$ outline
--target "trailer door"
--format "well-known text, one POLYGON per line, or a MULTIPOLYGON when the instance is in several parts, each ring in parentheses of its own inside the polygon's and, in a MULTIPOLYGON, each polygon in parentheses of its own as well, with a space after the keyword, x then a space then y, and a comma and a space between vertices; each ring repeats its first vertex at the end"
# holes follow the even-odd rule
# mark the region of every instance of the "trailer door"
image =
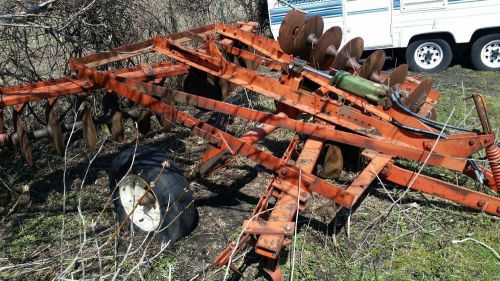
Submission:
POLYGON ((392 41, 391 22, 392 24, 392 0, 344 0, 344 15, 345 19, 344 36, 345 40, 344 43, 353 38, 358 37, 363 37, 365 44, 365 49, 369 49, 385 47, 391 47, 393 42, 392 41))

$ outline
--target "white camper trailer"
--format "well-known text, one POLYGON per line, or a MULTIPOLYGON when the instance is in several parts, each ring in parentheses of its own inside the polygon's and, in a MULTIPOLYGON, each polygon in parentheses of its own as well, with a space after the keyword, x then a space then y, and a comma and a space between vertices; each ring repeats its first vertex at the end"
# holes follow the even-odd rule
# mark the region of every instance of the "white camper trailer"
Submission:
POLYGON ((479 70, 500 70, 500 0, 346 0, 292 0, 284 1, 268 0, 268 6, 271 29, 274 37, 278 37, 280 24, 287 12, 293 7, 301 10, 311 15, 319 15, 323 17, 325 24, 325 30, 333 26, 340 26, 343 31, 343 44, 355 37, 363 37, 365 44, 365 49, 385 49, 406 48, 406 60, 412 70, 423 72, 433 72, 440 71, 448 67, 454 55, 469 56, 472 63, 479 70), (459 48, 468 52, 458 52, 459 48))

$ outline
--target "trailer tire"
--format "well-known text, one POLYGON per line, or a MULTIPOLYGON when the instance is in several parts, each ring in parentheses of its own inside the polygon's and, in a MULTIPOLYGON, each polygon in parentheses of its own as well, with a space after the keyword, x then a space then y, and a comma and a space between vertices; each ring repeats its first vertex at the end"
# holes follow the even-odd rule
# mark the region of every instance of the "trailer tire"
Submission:
POLYGON ((500 71, 500 34, 499 33, 495 34, 491 34, 483 36, 478 39, 472 44, 471 51, 471 61, 474 66, 477 70, 492 71, 500 71))
POLYGON ((189 234, 196 227, 198 220, 198 214, 193 201, 192 193, 188 188, 189 184, 180 170, 170 158, 163 152, 152 146, 147 145, 137 148, 133 147, 123 151, 114 158, 109 175, 110 187, 115 208, 121 223, 127 220, 125 229, 130 229, 131 223, 134 230, 156 238, 161 241, 170 241, 174 242, 189 234), (149 184, 154 181, 155 183, 147 197, 142 197, 143 202, 153 198, 148 204, 140 205, 138 201, 148 188, 149 184), (162 167, 163 163, 168 163, 164 169, 162 167), (129 212, 133 215, 128 216, 129 212))
POLYGON ((412 71, 430 73, 439 72, 447 68, 451 63, 453 55, 450 45, 446 40, 440 39, 424 39, 420 40, 414 41, 407 46, 406 55, 407 63, 412 71))

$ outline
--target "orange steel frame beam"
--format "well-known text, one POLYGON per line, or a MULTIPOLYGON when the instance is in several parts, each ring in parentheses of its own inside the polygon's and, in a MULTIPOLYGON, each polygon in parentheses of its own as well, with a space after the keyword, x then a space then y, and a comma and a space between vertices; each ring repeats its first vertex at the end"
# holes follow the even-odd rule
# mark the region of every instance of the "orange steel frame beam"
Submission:
MULTIPOLYGON (((194 134, 207 140, 209 145, 201 162, 207 166, 197 172, 210 173, 226 165, 237 155, 242 155, 274 172, 274 175, 254 211, 253 216, 266 209, 271 197, 276 197, 275 207, 267 219, 268 230, 250 221, 241 242, 247 242, 255 234, 260 235, 255 243, 256 252, 272 260, 276 259, 290 232, 297 206, 302 210, 311 193, 318 193, 346 208, 351 208, 378 175, 394 183, 440 197, 500 217, 500 198, 465 188, 404 169, 394 163, 394 158, 404 158, 457 171, 474 177, 467 159, 473 154, 495 144, 495 135, 476 132, 450 135, 446 139, 436 140, 414 132, 405 131, 394 125, 393 120, 418 129, 440 133, 419 120, 393 108, 388 109, 370 104, 362 98, 331 85, 326 77, 311 72, 293 73, 288 70, 294 58, 282 52, 276 41, 254 34, 254 23, 240 23, 238 27, 222 24, 215 24, 164 37, 160 37, 70 61, 71 78, 62 79, 0 89, 0 111, 9 106, 21 106, 25 103, 75 94, 85 95, 96 89, 106 89, 147 108, 176 124, 190 129, 194 134), (146 82, 162 78, 188 74, 191 68, 197 69, 263 95, 285 105, 314 116, 317 122, 303 122, 283 113, 273 114, 243 107, 151 84, 146 82), (359 147, 370 162, 346 190, 314 175, 314 166, 325 142, 337 142, 359 147), (175 107, 172 102, 195 106, 258 122, 263 124, 239 138, 189 115, 175 107), (281 159, 252 145, 277 128, 283 128, 310 136, 294 164, 290 163, 291 155, 297 150, 298 138, 293 138, 289 147, 281 159), (99 72, 96 67, 154 52, 164 55, 170 59, 161 63, 99 72), (278 80, 228 61, 227 55, 234 55, 282 73, 278 80), (315 92, 304 91, 300 86, 304 80, 312 81, 321 87, 315 92), (201 47, 189 46, 193 41, 202 41, 201 47), (339 99, 331 99, 330 95, 336 95, 339 99)), ((226 264, 236 245, 231 245, 215 261, 216 266, 226 264)), ((427 98, 425 111, 430 111, 439 98, 439 93, 432 91, 427 98)), ((500 183, 495 184, 491 170, 484 172, 494 190, 500 183)), ((407 81, 401 86, 406 89, 414 89, 415 83, 407 81)), ((0 144, 5 144, 8 134, 0 132, 0 144)))
MULTIPOLYGON (((228 147, 232 155, 240 154, 271 170, 277 171, 294 185, 298 185, 298 169, 288 165, 275 156, 271 155, 197 119, 190 116, 161 101, 161 98, 165 99, 170 95, 174 95, 173 100, 225 113, 274 126, 293 130, 327 140, 340 142, 378 151, 391 156, 398 156, 434 165, 462 171, 466 165, 465 160, 426 151, 385 141, 372 139, 349 133, 340 131, 331 126, 304 122, 285 117, 257 111, 197 96, 152 85, 119 78, 111 73, 100 72, 80 65, 78 73, 84 77, 91 79, 95 84, 113 91, 137 103, 147 107, 151 110, 176 123, 192 129, 194 134, 204 137, 213 145, 219 147, 223 144, 228 147)), ((353 195, 327 182, 316 177, 307 171, 302 172, 304 190, 311 192, 314 191, 346 207, 352 207, 354 199, 353 195)), ((491 207, 483 210, 489 213, 498 214, 497 209, 500 205, 500 199, 480 193, 481 199, 491 207)), ((450 200, 455 201, 476 209, 483 209, 477 202, 473 203, 455 197, 453 192, 439 195, 450 200)), ((478 193, 464 188, 462 193, 475 198, 478 193)), ((452 186, 441 184, 442 188, 451 192, 452 186)))

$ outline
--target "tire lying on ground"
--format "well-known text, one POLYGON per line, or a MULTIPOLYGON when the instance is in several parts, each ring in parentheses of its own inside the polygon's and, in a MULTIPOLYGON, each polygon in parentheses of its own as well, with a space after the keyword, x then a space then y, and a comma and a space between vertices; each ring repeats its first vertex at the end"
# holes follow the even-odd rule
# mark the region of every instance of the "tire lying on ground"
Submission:
POLYGON ((491 34, 483 36, 478 39, 472 44, 471 51, 471 61, 475 68, 479 70, 500 71, 500 33, 495 34, 491 34))
POLYGON ((135 146, 123 151, 114 158, 109 174, 110 184, 115 209, 121 222, 127 220, 126 227, 132 225, 135 230, 157 238, 161 241, 176 241, 187 235, 196 227, 198 220, 198 214, 192 198, 192 193, 188 188, 189 184, 181 171, 165 153, 151 146, 146 145, 137 148, 134 155, 135 146), (154 182, 151 188, 148 187, 154 182))
POLYGON ((451 48, 448 42, 442 39, 424 39, 411 42, 408 46, 406 52, 406 56, 407 62, 411 70, 419 72, 433 73, 441 71, 445 69, 450 65, 453 56, 451 48))

